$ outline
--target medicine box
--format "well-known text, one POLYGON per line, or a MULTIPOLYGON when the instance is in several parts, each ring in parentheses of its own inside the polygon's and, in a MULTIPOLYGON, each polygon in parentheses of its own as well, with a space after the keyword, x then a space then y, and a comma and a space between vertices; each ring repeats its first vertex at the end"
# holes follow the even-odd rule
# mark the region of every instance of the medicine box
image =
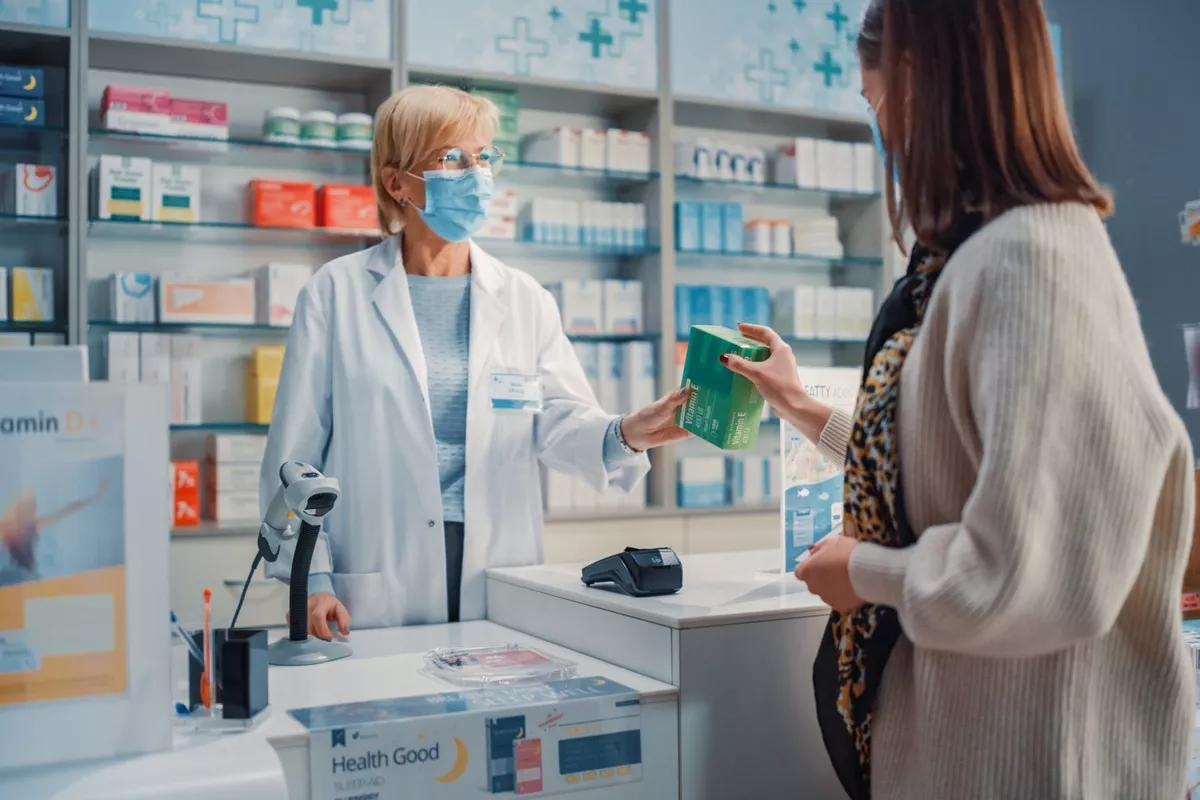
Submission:
POLYGON ((868 143, 857 143, 853 145, 854 151, 854 190, 861 193, 872 193, 876 191, 877 176, 879 169, 879 159, 875 147, 868 143))
POLYGON ((769 497, 769 469, 766 457, 754 455, 728 457, 726 461, 726 481, 728 486, 730 504, 736 506, 763 506, 769 497))
POLYGON ((596 344, 597 360, 598 384, 597 399, 602 410, 610 414, 624 413, 621 402, 621 389, 623 382, 623 365, 619 351, 620 345, 613 342, 604 342, 596 344))
POLYGON ((152 323, 156 321, 155 283, 151 274, 143 272, 118 272, 109 276, 107 291, 109 320, 122 323, 152 323))
POLYGON ((229 279, 221 281, 204 281, 184 279, 165 273, 158 281, 159 323, 239 324, 254 324, 256 313, 255 284, 253 279, 229 279))
POLYGON ((606 169, 607 134, 604 129, 585 128, 581 131, 580 154, 580 167, 587 169, 600 170, 606 169))
POLYGON ((514 190, 498 190, 493 193, 491 204, 489 208, 489 217, 495 216, 515 218, 518 214, 520 209, 519 196, 514 190))
POLYGON ((66 337, 65 333, 57 332, 41 332, 32 334, 32 343, 34 347, 54 347, 66 345, 66 337))
POLYGON ((220 493, 258 492, 261 475, 261 470, 259 465, 252 463, 232 463, 228 464, 209 464, 208 481, 220 493))
POLYGON ((741 254, 744 249, 744 234, 743 211, 741 204, 737 203, 727 203, 722 205, 723 243, 723 252, 731 254, 741 254))
POLYGON ((140 337, 140 382, 145 383, 154 383, 169 384, 171 377, 171 336, 167 334, 149 333, 142 333, 140 337))
POLYGON ((322 227, 336 229, 374 231, 379 231, 376 203, 373 190, 371 186, 325 184, 317 191, 318 224, 322 227))
POLYGON ((21 216, 58 217, 58 201, 59 186, 56 178, 57 174, 54 166, 19 163, 0 167, 0 211, 21 216))
POLYGON ((692 325, 691 312, 691 286, 678 284, 674 288, 674 313, 676 325, 676 338, 686 339, 692 325))
POLYGON ((171 372, 170 376, 171 392, 171 424, 198 424, 202 421, 201 410, 202 388, 202 337, 193 335, 173 335, 170 341, 171 372))
MULTIPOLYGON (((699 325, 722 326, 729 328, 736 327, 734 299, 734 287, 707 285, 691 286, 690 299, 690 320, 693 326, 699 325)), ((690 336, 691 329, 687 332, 690 336)))
POLYGON ((684 252, 700 252, 702 247, 701 230, 701 208, 698 202, 678 201, 675 206, 676 227, 675 232, 677 250, 684 252))
POLYGON ((816 339, 816 287, 802 285, 789 288, 779 293, 775 301, 774 327, 781 335, 804 339, 816 339))
POLYGON ((255 359, 252 357, 247 359, 245 366, 245 406, 246 422, 253 424, 270 424, 279 383, 279 373, 257 372, 255 364, 255 359))
POLYGON ((219 433, 210 435, 207 440, 205 453, 206 461, 219 465, 231 463, 249 463, 260 465, 265 455, 266 443, 266 436, 254 434, 241 434, 219 433))
POLYGON ((107 381, 114 383, 138 383, 140 379, 140 337, 138 333, 110 332, 105 340, 107 360, 107 381))
POLYGON ((815 319, 814 326, 815 338, 822 340, 834 340, 838 339, 837 322, 838 293, 836 287, 817 287, 815 291, 815 319))
POLYGON ((309 266, 280 263, 269 263, 259 268, 255 274, 256 319, 259 324, 284 327, 291 326, 298 298, 304 286, 311 277, 313 271, 309 266))
POLYGON ((45 127, 45 107, 43 101, 24 98, 8 98, 0 97, 0 125, 18 127, 45 127))
POLYGON ((247 185, 248 220, 250 224, 265 227, 311 228, 316 225, 316 189, 312 182, 290 182, 266 180, 251 180, 247 185))
POLYGON ((261 517, 259 505, 259 496, 257 491, 245 492, 217 492, 210 487, 206 490, 207 514, 210 520, 218 523, 259 521, 261 517))
POLYGON ((10 270, 12 311, 11 319, 16 322, 49 322, 54 320, 55 312, 53 272, 48 269, 24 267, 15 267, 10 270))
POLYGON ((800 137, 789 142, 780 149, 776 162, 776 182, 803 188, 814 188, 818 187, 817 176, 817 145, 815 139, 800 137))
POLYGON ((629 342, 620 345, 621 371, 623 381, 620 392, 620 408, 623 413, 632 413, 654 402, 657 398, 654 347, 652 342, 629 342))
POLYGON ((632 335, 641 334, 643 327, 643 306, 642 283, 638 281, 614 280, 606 280, 602 282, 603 300, 603 319, 602 332, 609 334, 632 335))
POLYGON ((719 456, 692 456, 680 458, 678 464, 678 505, 682 508, 713 508, 727 506, 725 459, 719 456))
POLYGON ((201 176, 199 167, 185 165, 154 162, 152 166, 152 219, 157 221, 183 223, 194 223, 201 221, 201 176))
POLYGON ((7 66, 0 66, 0 96, 22 98, 44 98, 44 71, 38 68, 7 66))
POLYGON ((546 164, 567 167, 579 167, 581 154, 581 133, 579 129, 564 127, 558 127, 529 135, 523 141, 523 157, 525 161, 537 164, 546 164))
POLYGON ((93 212, 99 219, 128 220, 147 220, 150 214, 152 164, 150 159, 107 155, 101 155, 93 174, 95 206, 93 212))
POLYGON ((31 346, 31 335, 28 333, 0 333, 0 349, 6 348, 25 347, 31 346))
POLYGON ((558 305, 562 315, 564 331, 568 334, 597 334, 602 331, 603 311, 603 297, 602 282, 594 280, 565 280, 549 287, 558 305))
POLYGON ((172 519, 171 523, 173 527, 185 527, 198 525, 200 520, 200 492, 199 463, 195 461, 174 461, 172 465, 172 519))
POLYGON ((722 253, 724 246, 724 234, 722 214, 722 204, 706 202, 700 204, 701 210, 701 250, 706 253, 722 253))
POLYGON ((734 317, 736 322, 767 326, 771 325, 771 301, 769 289, 763 287, 734 287, 735 309, 734 317))
POLYGON ((752 447, 757 438, 763 403, 763 397, 749 380, 730 371, 720 360, 723 355, 734 354, 754 362, 765 361, 771 352, 767 346, 751 340, 728 328, 717 326, 694 326, 690 332, 682 385, 689 389, 688 400, 677 413, 677 423, 686 430, 726 451, 752 447))
POLYGON ((170 97, 169 102, 170 125, 172 135, 184 137, 217 139, 222 140, 228 139, 229 133, 227 104, 220 102, 170 97))
POLYGON ((103 127, 107 129, 149 134, 168 135, 174 134, 170 113, 171 99, 167 92, 163 90, 116 85, 109 85, 103 91, 100 109, 103 127))

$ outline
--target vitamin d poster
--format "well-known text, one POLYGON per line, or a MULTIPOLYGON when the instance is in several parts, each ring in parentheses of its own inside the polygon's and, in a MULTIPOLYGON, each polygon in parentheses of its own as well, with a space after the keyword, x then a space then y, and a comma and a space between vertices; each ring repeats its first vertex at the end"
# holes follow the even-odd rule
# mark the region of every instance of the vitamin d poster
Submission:
POLYGON ((369 797, 378 800, 461 800, 502 795, 549 795, 605 788, 642 780, 641 706, 639 696, 632 689, 598 676, 526 686, 509 686, 290 711, 309 730, 311 786, 313 800, 346 800, 369 797))
MULTIPOLYGON (((783 567, 785 574, 794 571, 800 556, 813 544, 842 524, 843 510, 844 457, 835 460, 827 458, 795 428, 784 421, 781 425, 783 472, 782 513, 783 567)), ((812 368, 802 367, 799 373, 808 395, 820 401, 853 415, 861 381, 861 370, 848 368, 812 368)))
POLYGON ((85 402, 79 393, 0 391, 0 564, 0 707, 123 693, 127 690, 124 523, 124 407, 120 396, 111 394, 85 402))

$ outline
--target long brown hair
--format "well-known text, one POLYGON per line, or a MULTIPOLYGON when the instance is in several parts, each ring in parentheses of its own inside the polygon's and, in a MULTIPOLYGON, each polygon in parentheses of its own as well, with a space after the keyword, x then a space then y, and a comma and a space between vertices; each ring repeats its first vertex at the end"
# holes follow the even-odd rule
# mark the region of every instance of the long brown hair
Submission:
POLYGON ((908 221, 921 244, 940 252, 953 249, 969 215, 980 215, 986 222, 1015 207, 1028 204, 1076 202, 1093 206, 1103 217, 1112 213, 1112 199, 1086 168, 1076 146, 1057 79, 1047 19, 1040 0, 870 0, 857 43, 863 68, 882 70, 885 86, 884 121, 889 134, 887 147, 888 209, 898 241, 902 221, 908 221), (898 174, 901 186, 898 203, 892 175, 898 174))

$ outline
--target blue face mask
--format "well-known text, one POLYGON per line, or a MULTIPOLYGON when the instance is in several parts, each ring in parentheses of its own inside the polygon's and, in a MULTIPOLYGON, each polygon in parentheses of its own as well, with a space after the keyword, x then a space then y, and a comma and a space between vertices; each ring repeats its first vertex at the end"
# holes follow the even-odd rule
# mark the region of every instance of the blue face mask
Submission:
POLYGON ((473 166, 467 169, 425 171, 423 177, 425 184, 425 208, 417 210, 423 220, 435 234, 449 242, 459 242, 470 238, 485 223, 493 192, 493 178, 490 169, 473 166))
MULTIPOLYGON (((888 157, 888 152, 883 139, 878 120, 878 113, 876 107, 868 104, 870 126, 876 148, 885 165, 888 157)), ((893 180, 895 184, 899 185, 900 181, 898 166, 898 162, 893 162, 893 180)), ((880 102, 882 105, 882 98, 880 102)))

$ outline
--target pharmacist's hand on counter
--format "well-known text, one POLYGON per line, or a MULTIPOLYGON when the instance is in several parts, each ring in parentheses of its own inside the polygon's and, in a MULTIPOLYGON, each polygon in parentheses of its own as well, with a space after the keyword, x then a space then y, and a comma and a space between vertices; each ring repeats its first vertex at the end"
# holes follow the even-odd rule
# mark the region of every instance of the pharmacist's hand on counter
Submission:
POLYGON ((348 636, 351 619, 349 612, 334 594, 326 592, 317 592, 310 595, 308 599, 308 613, 309 635, 328 641, 333 639, 330 623, 335 623, 340 636, 348 636))
POLYGON ((675 424, 675 413, 687 400, 687 389, 679 389, 631 414, 627 415, 622 419, 620 432, 625 441, 633 450, 641 452, 687 438, 690 434, 675 424))
POLYGON ((857 595, 850 579, 850 558, 858 542, 851 536, 830 536, 822 539, 811 547, 807 558, 796 567, 795 577, 805 583, 810 591, 837 612, 845 613, 864 605, 863 599, 857 595))
POLYGON ((795 427, 810 441, 817 442, 832 413, 832 408, 811 398, 800 381, 796 359, 790 347, 775 331, 768 327, 743 323, 738 326, 742 334, 748 338, 766 345, 770 348, 770 356, 763 362, 751 362, 732 354, 723 355, 720 360, 729 370, 750 380, 777 414, 795 427))

